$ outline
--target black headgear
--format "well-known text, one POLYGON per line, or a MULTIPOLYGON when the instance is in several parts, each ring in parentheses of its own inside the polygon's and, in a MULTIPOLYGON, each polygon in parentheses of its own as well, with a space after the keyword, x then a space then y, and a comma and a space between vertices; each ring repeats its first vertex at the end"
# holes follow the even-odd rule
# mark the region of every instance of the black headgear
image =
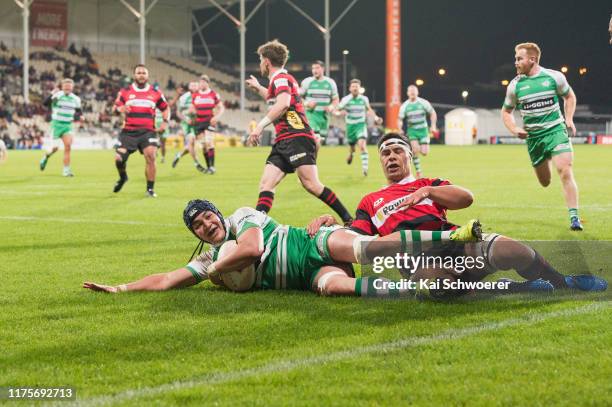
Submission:
POLYGON ((194 220, 200 213, 208 211, 212 212, 218 216, 223 226, 225 232, 227 233, 223 216, 213 203, 207 200, 194 199, 188 202, 183 212, 183 219, 185 224, 190 231, 200 239, 193 230, 192 225, 194 220))

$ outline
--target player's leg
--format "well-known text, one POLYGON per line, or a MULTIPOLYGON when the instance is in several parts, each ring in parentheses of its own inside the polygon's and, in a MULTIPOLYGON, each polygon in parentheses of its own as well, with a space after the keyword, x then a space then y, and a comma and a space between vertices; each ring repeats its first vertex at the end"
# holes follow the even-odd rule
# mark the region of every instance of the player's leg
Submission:
POLYGON ((483 235, 483 242, 477 244, 477 255, 483 256, 491 272, 498 270, 508 270, 513 269, 522 277, 529 281, 543 280, 548 281, 556 288, 560 289, 564 288, 577 289, 588 291, 604 291, 607 287, 607 281, 592 275, 564 275, 558 271, 544 259, 541 254, 525 244, 505 236, 494 234, 483 235))
POLYGON ((64 129, 62 125, 52 122, 51 127, 51 135, 46 139, 47 145, 47 149, 45 155, 41 159, 39 163, 39 167, 42 172, 45 169, 49 159, 59 148, 57 144, 59 140, 64 133, 64 129))
POLYGON ((147 196, 151 197, 155 197, 157 196, 154 191, 154 187, 156 175, 156 165, 155 160, 157 149, 157 145, 150 144, 142 149, 142 153, 145 159, 145 168, 146 188, 146 192, 147 196))
POLYGON ((347 164, 351 165, 354 157, 355 150, 355 146, 357 142, 357 132, 356 125, 347 124, 345 130, 345 138, 347 143, 349 147, 349 154, 347 158, 347 164))
POLYGON ((273 205, 275 188, 282 180, 286 174, 277 166, 270 163, 266 163, 259 185, 259 195, 256 207, 256 210, 269 213, 273 205))
POLYGON ((338 262, 362 264, 371 264, 375 257, 394 256, 399 253, 419 253, 438 242, 446 242, 450 241, 461 242, 472 242, 477 241, 482 237, 480 221, 470 220, 463 226, 457 229, 449 231, 433 231, 403 230, 384 236, 365 236, 344 228, 338 229, 330 233, 327 239, 327 248, 330 258, 338 262))
POLYGON ((417 139, 410 139, 410 144, 413 156, 412 160, 415 168, 416 174, 416 178, 421 178, 422 174, 422 172, 420 160, 419 156, 420 152, 420 147, 419 143, 417 139))
POLYGON ((202 173, 206 173, 206 169, 199 161, 197 157, 197 153, 198 149, 202 144, 203 135, 199 134, 197 135, 194 133, 193 137, 190 138, 189 143, 189 152, 193 159, 195 167, 198 171, 202 173))
POLYGON ((553 151, 552 161, 559 175, 562 185, 564 196, 568 210, 570 219, 570 230, 580 231, 584 229, 579 219, 578 212, 578 189, 573 172, 573 151, 566 151, 555 154, 553 151))
POLYGON ((429 151, 430 139, 429 134, 428 132, 425 136, 418 140, 418 141, 420 147, 419 149, 420 155, 425 156, 429 155, 429 151))
POLYGON ((160 140, 161 159, 161 163, 163 163, 165 162, 166 150, 166 135, 164 134, 159 136, 160 140))
POLYGON ((347 164, 349 165, 352 163, 355 151, 355 144, 350 142, 348 142, 349 150, 349 154, 347 158, 347 164))
POLYGON ((73 140, 73 136, 69 133, 65 133, 61 138, 64 146, 63 169, 63 176, 69 177, 73 177, 74 175, 71 170, 70 163, 71 165, 71 147, 73 140))
POLYGON ((317 197, 335 211, 340 217, 344 223, 349 223, 352 219, 351 215, 333 191, 321 183, 318 176, 318 170, 316 163, 300 165, 295 169, 302 185, 308 192, 317 197))
POLYGON ((367 176, 369 163, 368 162, 368 154, 366 142, 367 136, 367 127, 366 129, 364 125, 364 132, 363 136, 358 139, 358 146, 360 151, 360 155, 362 168, 362 172, 364 176, 367 176))
POLYGON ((120 135, 119 140, 119 144, 116 149, 115 160, 115 165, 119 174, 119 178, 114 187, 112 191, 116 193, 121 190, 124 184, 128 181, 127 170, 127 163, 129 156, 136 150, 128 150, 128 147, 125 142, 125 136, 120 135), (124 138, 124 141, 121 140, 124 138))
POLYGON ((215 138, 214 134, 209 131, 206 132, 205 143, 206 152, 208 159, 209 166, 207 171, 211 174, 214 174, 216 172, 215 165, 215 138))

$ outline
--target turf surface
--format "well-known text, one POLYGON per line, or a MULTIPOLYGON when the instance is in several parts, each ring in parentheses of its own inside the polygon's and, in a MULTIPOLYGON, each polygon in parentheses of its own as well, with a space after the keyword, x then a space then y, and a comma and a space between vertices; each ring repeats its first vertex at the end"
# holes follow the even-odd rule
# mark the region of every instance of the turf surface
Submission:
MULTIPOLYGON (((350 404, 487 405, 612 405, 612 363, 609 294, 558 293, 546 296, 513 295, 490 298, 463 299, 449 303, 363 300, 355 298, 323 298, 303 292, 255 292, 234 295, 205 283, 193 288, 161 293, 133 293, 113 296, 85 291, 80 286, 85 279, 114 285, 183 266, 197 242, 181 223, 185 201, 199 196, 211 199, 224 213, 256 203, 258 181, 268 149, 219 149, 216 176, 198 174, 187 156, 174 171, 168 162, 158 165, 157 199, 144 198, 143 158, 134 154, 127 165, 130 180, 118 195, 111 192, 116 176, 111 152, 74 152, 74 179, 61 177, 61 155, 54 156, 43 174, 38 168, 39 152, 12 152, 7 162, 0 164, 0 275, 2 279, 0 325, 0 386, 75 386, 78 402, 84 405, 204 405, 344 405, 350 404)), ((612 252, 612 189, 611 150, 602 146, 577 146, 575 167, 586 231, 570 233, 558 178, 546 190, 538 186, 523 146, 434 147, 431 156, 422 160, 425 174, 446 178, 475 192, 473 207, 448 214, 456 224, 477 216, 487 229, 521 239, 540 240, 555 266, 576 271, 593 271, 611 280, 609 257, 612 252), (556 241, 581 240, 581 244, 556 241)), ((345 165, 345 148, 323 148, 319 158, 321 178, 353 212, 361 196, 384 185, 373 148, 369 178, 361 177, 358 156, 352 166, 345 165)), ((280 222, 300 226, 329 209, 302 189, 295 176, 288 176, 279 187, 271 215, 280 222)))

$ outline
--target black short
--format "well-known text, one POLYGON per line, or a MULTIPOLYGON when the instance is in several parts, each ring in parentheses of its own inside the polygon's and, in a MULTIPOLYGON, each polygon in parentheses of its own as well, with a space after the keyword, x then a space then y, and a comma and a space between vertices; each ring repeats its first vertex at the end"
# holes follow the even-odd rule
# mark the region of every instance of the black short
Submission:
POLYGON ((266 161, 267 164, 271 164, 279 168, 285 173, 294 173, 296 168, 303 165, 316 165, 316 146, 315 142, 311 137, 303 136, 298 136, 292 138, 281 140, 273 145, 271 152, 266 161))
POLYGON ((160 147, 159 137, 155 131, 143 129, 144 130, 122 130, 119 135, 118 143, 115 149, 124 148, 130 153, 132 153, 137 150, 142 154, 144 149, 149 146, 160 147))
POLYGON ((203 122, 197 123, 197 121, 194 127, 195 133, 197 135, 199 135, 205 131, 210 129, 210 122, 203 122))

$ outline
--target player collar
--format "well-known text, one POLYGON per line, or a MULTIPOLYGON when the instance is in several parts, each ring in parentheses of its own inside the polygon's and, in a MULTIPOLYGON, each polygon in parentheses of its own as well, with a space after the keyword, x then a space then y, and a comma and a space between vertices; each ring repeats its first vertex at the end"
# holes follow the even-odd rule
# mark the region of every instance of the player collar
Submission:
POLYGON ((404 184, 411 183, 417 180, 416 179, 413 175, 412 175, 410 175, 406 177, 398 182, 396 183, 399 184, 404 184))
POLYGON ((131 83, 133 84, 131 85, 134 91, 139 92, 147 92, 149 90, 150 86, 151 85, 147 83, 145 87, 141 89, 136 86, 135 87, 135 83, 131 83))
POLYGON ((278 74, 285 73, 286 75, 287 71, 287 70, 283 68, 281 69, 280 69, 275 72, 270 76, 269 80, 272 81, 276 75, 277 76, 278 74))

